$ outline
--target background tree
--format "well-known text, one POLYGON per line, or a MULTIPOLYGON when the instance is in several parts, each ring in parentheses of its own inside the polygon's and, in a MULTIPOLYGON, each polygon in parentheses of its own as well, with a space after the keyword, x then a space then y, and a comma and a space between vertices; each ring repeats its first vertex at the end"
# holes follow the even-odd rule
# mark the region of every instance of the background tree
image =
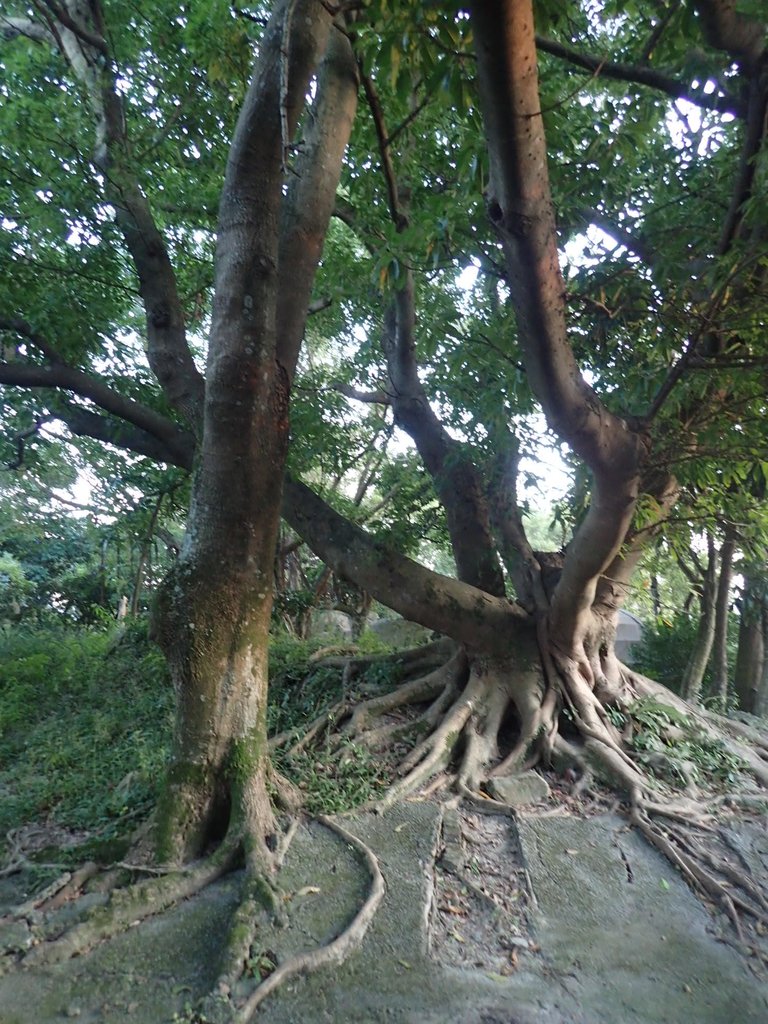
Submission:
POLYGON ((740 608, 740 619, 737 655, 735 669, 735 689, 741 708, 750 713, 765 713, 766 685, 766 595, 764 573, 761 567, 747 566, 744 573, 744 582, 739 600, 740 608))

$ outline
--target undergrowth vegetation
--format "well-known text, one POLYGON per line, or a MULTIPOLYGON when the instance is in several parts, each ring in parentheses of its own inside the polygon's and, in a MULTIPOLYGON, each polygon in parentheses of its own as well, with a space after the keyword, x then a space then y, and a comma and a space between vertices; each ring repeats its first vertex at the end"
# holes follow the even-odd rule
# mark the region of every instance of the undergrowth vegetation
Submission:
POLYGON ((732 787, 746 768, 745 762, 728 750, 724 743, 709 736, 696 727, 691 718, 668 704, 651 697, 645 697, 630 705, 626 712, 611 710, 610 715, 615 725, 631 732, 629 744, 650 771, 674 787, 681 788, 691 784, 702 783, 721 789, 732 787))
MULTIPOLYGON (((0 630, 0 840, 11 846, 19 829, 31 825, 52 839, 32 846, 34 856, 46 857, 46 846, 58 846, 67 835, 74 843, 70 854, 57 852, 57 860, 107 855, 116 840, 128 835, 153 808, 169 751, 174 699, 164 660, 148 639, 146 625, 138 621, 122 630, 71 627, 0 630)), ((373 660, 352 682, 345 680, 340 658, 322 658, 323 639, 302 640, 281 632, 271 639, 269 735, 288 733, 298 738, 310 723, 345 700, 392 689, 399 683, 397 662, 373 660)), ((667 705, 647 697, 623 713, 613 709, 614 725, 631 733, 630 745, 659 779, 678 788, 706 779, 728 788, 744 767, 724 746, 692 730, 685 716, 667 705)), ((308 813, 337 813, 375 799, 392 779, 387 762, 349 739, 332 745, 327 738, 324 745, 299 750, 286 743, 273 752, 276 768, 300 789, 308 813)), ((374 635, 364 633, 353 653, 378 654, 389 651, 374 635)))
POLYGON ((167 754, 173 704, 173 696, 162 656, 148 643, 145 626, 135 625, 118 635, 104 630, 61 628, 3 630, 0 637, 0 838, 26 824, 49 825, 94 839, 109 840, 133 827, 152 807, 167 754))
MULTIPOLYGON (((148 639, 146 625, 138 621, 123 630, 73 627, 8 628, 0 630, 0 868, 19 839, 18 830, 35 826, 36 842, 25 845, 29 856, 44 858, 66 838, 74 842, 70 853, 57 851, 56 861, 77 860, 85 856, 110 856, 116 841, 129 834, 154 806, 169 751, 173 719, 174 697, 164 660, 148 639)), ((322 645, 322 640, 302 641, 281 633, 272 639, 269 732, 297 732, 344 696, 342 670, 313 663, 312 657, 322 645)), ((309 813, 335 813, 372 799, 384 783, 383 767, 365 749, 350 742, 334 752, 275 753, 276 766, 302 791, 309 813)), ((377 641, 363 639, 362 649, 378 652, 377 641)), ((372 667, 370 684, 384 684, 372 667)))
MULTIPOLYGON (((267 715, 269 734, 294 733, 298 737, 308 724, 346 697, 351 697, 341 668, 312 660, 323 644, 322 639, 300 640, 285 633, 272 637, 270 652, 270 696, 267 715)), ((273 756, 276 767, 302 790, 305 808, 310 813, 337 813, 373 799, 388 780, 387 768, 365 748, 350 741, 335 749, 290 752, 282 747, 275 750, 273 756)), ((356 685, 385 689, 398 681, 391 664, 373 662, 356 685)), ((369 633, 365 633, 354 647, 355 654, 385 654, 389 649, 369 633)))

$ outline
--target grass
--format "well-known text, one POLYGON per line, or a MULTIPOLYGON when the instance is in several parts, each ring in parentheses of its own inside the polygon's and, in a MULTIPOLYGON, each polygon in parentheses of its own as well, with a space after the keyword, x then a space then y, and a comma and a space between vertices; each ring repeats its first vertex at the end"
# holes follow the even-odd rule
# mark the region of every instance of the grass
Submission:
MULTIPOLYGON (((117 638, 113 630, 67 626, 0 629, 0 847, 11 831, 31 825, 50 835, 52 847, 65 836, 87 841, 56 860, 79 860, 84 856, 110 859, 110 850, 153 810, 170 750, 174 696, 162 655, 148 641, 145 626, 137 622, 117 638)), ((321 643, 301 641, 279 634, 272 639, 269 731, 299 730, 342 696, 342 671, 313 665, 308 659, 321 643)), ((372 798, 382 785, 382 767, 366 750, 349 743, 339 752, 316 751, 280 761, 280 768, 304 793, 310 813, 343 811, 372 798)))
POLYGON ((154 802, 170 743, 173 696, 162 657, 149 645, 142 627, 129 628, 118 642, 106 631, 69 628, 3 631, 0 640, 0 837, 30 822, 110 841, 133 826, 149 811, 154 802))

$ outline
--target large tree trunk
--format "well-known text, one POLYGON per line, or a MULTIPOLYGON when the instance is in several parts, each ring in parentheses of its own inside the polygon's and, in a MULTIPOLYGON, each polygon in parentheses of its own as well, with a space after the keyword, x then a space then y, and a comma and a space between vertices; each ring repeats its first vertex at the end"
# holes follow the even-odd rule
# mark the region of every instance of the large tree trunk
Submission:
POLYGON ((272 831, 272 816, 265 786, 266 748, 267 649, 272 597, 272 566, 280 505, 280 483, 287 441, 287 383, 265 367, 249 413, 250 424, 247 432, 237 418, 211 428, 212 444, 206 459, 205 449, 197 473, 186 539, 177 565, 165 588, 157 632, 169 662, 178 698, 178 714, 173 756, 165 796, 159 812, 159 850, 164 859, 180 860, 199 855, 213 839, 222 837, 231 825, 255 838, 254 852, 266 862, 265 836, 272 831))
MULTIPOLYGON (((528 378, 553 430, 584 461, 591 473, 591 503, 566 551, 554 559, 530 549, 515 501, 515 442, 506 444, 491 482, 483 481, 468 445, 458 454, 429 408, 416 371, 415 343, 418 326, 410 280, 394 299, 385 324, 385 347, 396 418, 414 439, 444 505, 460 582, 440 579, 363 539, 294 483, 289 484, 286 506, 293 526, 326 562, 408 617, 445 632, 464 647, 466 670, 458 687, 453 673, 435 683, 434 701, 422 721, 433 730, 404 761, 405 777, 394 786, 393 797, 409 791, 452 762, 458 790, 477 790, 487 774, 517 770, 561 746, 559 712, 564 706, 589 760, 631 794, 635 808, 643 805, 643 772, 629 755, 613 719, 634 699, 652 690, 618 661, 614 650, 615 622, 629 579, 652 528, 631 531, 639 494, 648 494, 662 520, 678 495, 674 479, 649 463, 651 436, 643 422, 621 418, 602 404, 580 373, 567 337, 564 284, 560 273, 537 76, 531 4, 500 0, 471 6, 480 92, 491 166, 487 195, 490 216, 502 241, 519 342, 528 378), (520 604, 504 606, 491 526, 514 579, 520 604), (499 737, 508 712, 515 719, 518 739, 504 751, 499 737)), ((406 705, 422 694, 421 687, 402 686, 398 697, 406 705)), ((365 715, 393 706, 391 697, 370 702, 365 715)))
POLYGON ((288 0, 277 4, 261 45, 259 62, 240 116, 230 153, 219 213, 214 308, 205 383, 203 433, 194 474, 192 502, 183 549, 159 601, 156 630, 169 662, 179 701, 174 749, 166 790, 158 812, 158 845, 163 859, 182 860, 199 855, 215 840, 245 841, 246 852, 257 873, 272 864, 274 819, 266 786, 269 766, 266 738, 267 657, 283 474, 288 444, 290 384, 303 336, 313 280, 322 249, 356 101, 357 74, 347 37, 333 27, 331 14, 314 0, 288 0), (325 50, 312 109, 289 188, 283 186, 290 139, 305 105, 309 79, 325 50))

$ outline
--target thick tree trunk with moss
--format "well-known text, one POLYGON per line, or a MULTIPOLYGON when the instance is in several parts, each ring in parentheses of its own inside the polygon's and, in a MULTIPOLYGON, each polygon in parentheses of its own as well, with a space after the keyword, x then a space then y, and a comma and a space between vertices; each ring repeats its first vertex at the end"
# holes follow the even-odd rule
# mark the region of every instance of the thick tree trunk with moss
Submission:
MULTIPOLYGON (((198 856, 231 828, 253 838, 253 849, 265 863, 268 859, 264 838, 274 830, 266 783, 268 759, 266 745, 267 654, 272 596, 271 566, 280 511, 280 483, 287 442, 287 386, 282 374, 264 368, 256 394, 244 389, 235 402, 218 404, 219 410, 237 410, 237 416, 218 416, 213 453, 206 460, 206 443, 197 473, 187 535, 178 563, 165 585, 157 614, 157 633, 169 662, 177 694, 178 708, 173 758, 164 796, 158 811, 159 852, 163 859, 183 860, 198 856), (245 431, 238 418, 246 402, 250 429, 245 431)), ((209 420, 217 416, 216 401, 212 398, 209 420)))
POLYGON ((65 1, 36 8, 32 18, 10 19, 2 37, 21 38, 57 51, 84 99, 94 127, 93 164, 133 267, 146 318, 147 359, 167 402, 185 426, 116 393, 70 365, 44 341, 39 342, 58 380, 45 383, 77 392, 124 422, 116 428, 80 405, 68 411, 72 428, 194 470, 192 505, 181 556, 160 598, 154 627, 168 658, 178 698, 175 745, 168 783, 158 814, 160 853, 175 862, 197 856, 224 836, 245 841, 263 863, 273 820, 266 789, 265 714, 267 694, 267 654, 274 554, 287 445, 290 388, 356 107, 358 73, 343 15, 314 0, 275 0, 258 43, 258 55, 230 146, 219 205, 207 366, 200 374, 186 332, 185 315, 170 242, 154 216, 135 162, 139 150, 116 69, 122 61, 113 50, 115 35, 103 5, 65 1), (300 128, 301 147, 293 147, 300 128))
POLYGON ((274 555, 281 508, 281 486, 288 442, 290 384, 303 335, 312 290, 356 104, 357 74, 349 43, 326 9, 312 0, 277 3, 261 44, 260 57, 232 141, 219 212, 213 316, 205 377, 202 435, 195 462, 192 503, 182 552, 158 603, 155 628, 170 665, 178 700, 173 756, 166 788, 158 810, 158 850, 163 859, 181 861, 198 856, 220 839, 243 844, 255 872, 264 872, 273 861, 274 817, 267 788, 269 767, 266 739, 267 657, 272 598, 274 555), (309 78, 318 69, 312 113, 303 128, 303 145, 286 188, 285 177, 289 143, 305 108, 309 78))
POLYGON ((280 517, 282 480, 288 444, 290 384, 303 336, 313 282, 333 206, 341 164, 355 109, 358 76, 348 41, 320 3, 301 0, 277 5, 262 43, 260 60, 241 113, 230 153, 219 214, 213 318, 206 375, 202 439, 197 457, 187 533, 178 562, 165 587, 157 616, 157 632, 167 656, 178 695, 177 727, 168 784, 158 812, 159 849, 162 856, 178 861, 199 855, 213 841, 226 836, 243 841, 256 869, 272 863, 274 821, 267 786, 269 767, 266 739, 267 659, 273 588, 273 564, 280 517), (290 186, 284 186, 289 141, 304 107, 309 79, 319 63, 317 92, 290 186))

